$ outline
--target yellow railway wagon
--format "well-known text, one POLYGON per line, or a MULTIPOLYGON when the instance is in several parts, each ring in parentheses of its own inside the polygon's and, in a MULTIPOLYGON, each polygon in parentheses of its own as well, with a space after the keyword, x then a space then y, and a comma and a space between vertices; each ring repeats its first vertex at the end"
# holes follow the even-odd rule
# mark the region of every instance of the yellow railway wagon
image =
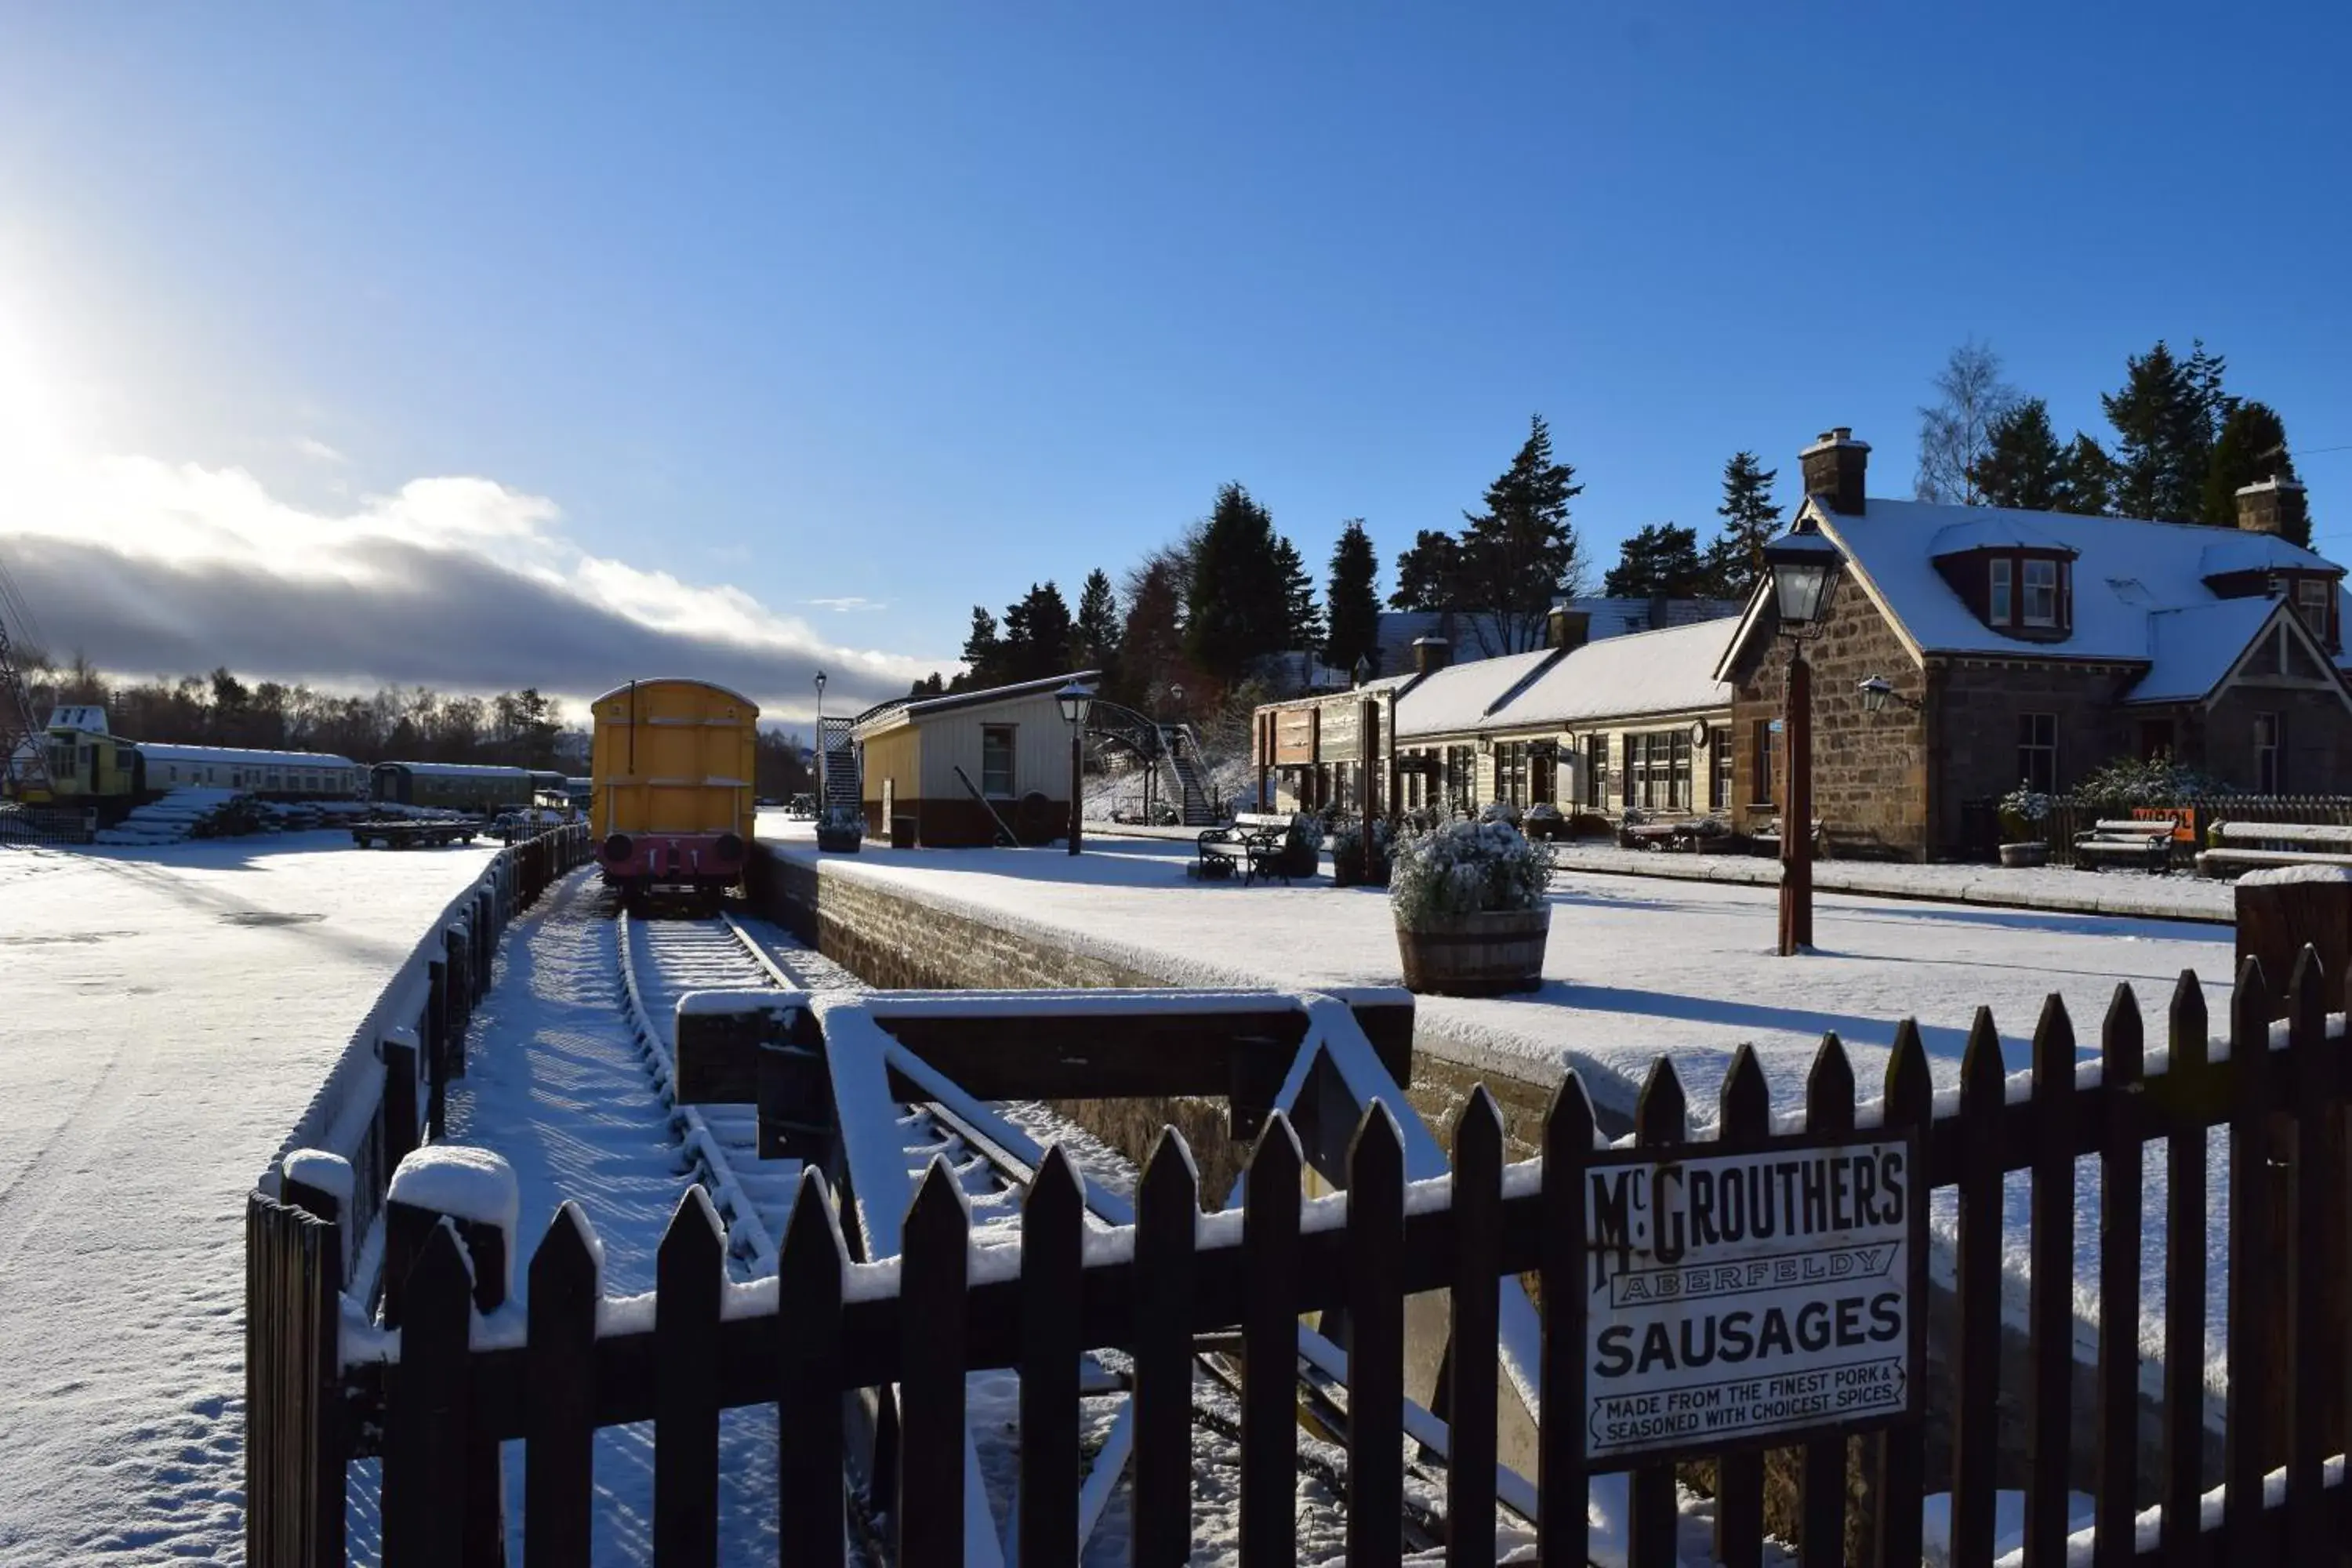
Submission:
POLYGON ((680 679, 636 680, 600 696, 593 703, 590 819, 604 879, 635 903, 660 896, 687 895, 710 904, 741 879, 753 835, 757 705, 740 694, 707 682, 680 679))

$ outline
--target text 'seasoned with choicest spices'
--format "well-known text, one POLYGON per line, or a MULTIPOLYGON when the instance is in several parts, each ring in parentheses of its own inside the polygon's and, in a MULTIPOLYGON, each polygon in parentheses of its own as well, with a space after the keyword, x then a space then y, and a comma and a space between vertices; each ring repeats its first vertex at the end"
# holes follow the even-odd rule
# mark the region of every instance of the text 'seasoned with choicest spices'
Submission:
POLYGON ((1910 1413, 1917 1387, 1926 1194, 1914 1139, 1865 1136, 1829 1142, 1779 1140, 1748 1152, 1667 1160, 1654 1152, 1594 1165, 1585 1173, 1588 1256, 1585 1437, 1587 1464, 1601 1469, 1682 1451, 1700 1454, 1761 1439, 1884 1421, 1910 1413))

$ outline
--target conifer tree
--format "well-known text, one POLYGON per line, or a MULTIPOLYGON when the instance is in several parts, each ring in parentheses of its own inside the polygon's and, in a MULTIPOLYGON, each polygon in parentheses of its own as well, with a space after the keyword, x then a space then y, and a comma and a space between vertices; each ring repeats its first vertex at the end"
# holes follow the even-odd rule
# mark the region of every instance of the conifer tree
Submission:
POLYGON ((1389 602, 1392 610, 1422 612, 1448 612, 1461 607, 1461 544, 1454 535, 1441 530, 1419 530, 1414 543, 1397 558, 1397 586, 1389 602))
POLYGON ((1235 684, 1257 659, 1287 647, 1292 606, 1287 578, 1281 573, 1270 516, 1238 483, 1221 488, 1205 525, 1198 533, 1192 558, 1185 619, 1186 655, 1192 663, 1221 689, 1235 684))
POLYGON ((1352 670, 1359 658, 1366 661, 1379 674, 1379 603, 1377 590, 1378 563, 1375 550, 1360 517, 1347 521, 1333 551, 1326 595, 1329 624, 1323 652, 1324 662, 1341 670, 1352 670))
POLYGON ((2057 443, 2042 398, 2027 398, 1996 419, 1989 433, 1987 450, 1971 469, 1970 478, 1985 505, 2034 510, 2058 510, 2065 490, 2065 451, 2057 443))
POLYGON ((2180 361, 2160 339, 2147 354, 2128 357, 2126 384, 2116 394, 2103 395, 2102 403, 2117 437, 2113 502, 2120 515, 2171 521, 2200 521, 2205 508, 2205 482, 2214 440, 2233 403, 2220 385, 2224 362, 2196 343, 2189 360, 2180 361))
MULTIPOLYGON (((2271 478, 2290 479, 2296 477, 2283 421, 2274 410, 2260 401, 2251 401, 2236 405, 2225 419, 2210 455, 2203 494, 2202 521, 2216 527, 2237 527, 2236 492, 2242 488, 2271 478)), ((2294 542, 2307 544, 2307 538, 2294 542)))
POLYGON ((1780 511, 1770 493, 1778 470, 1763 470, 1757 454, 1741 450, 1727 461, 1723 480, 1723 500, 1717 510, 1725 524, 1707 550, 1700 589, 1709 596, 1744 599, 1762 575, 1762 547, 1781 531, 1780 511))
POLYGON ((1666 523, 1647 525, 1622 542, 1620 562, 1605 575, 1603 594, 1612 597, 1687 597, 1696 595, 1705 584, 1705 571, 1696 545, 1695 529, 1666 523))
POLYGON ((968 670, 956 678, 955 689, 982 689, 1002 683, 1003 647, 996 618, 982 605, 973 605, 970 631, 961 654, 968 670))
POLYGON ((2113 495, 2116 469, 2115 461, 2095 438, 2079 430, 2063 457, 2063 486, 2061 499, 2055 510, 2084 516, 2114 516, 2113 495))
POLYGON ((1117 599, 1107 574, 1098 567, 1088 574, 1083 584, 1074 625, 1070 662, 1074 668, 1089 668, 1102 671, 1102 685, 1107 690, 1117 683, 1120 626, 1117 599))
POLYGON ((1466 513, 1461 547, 1464 608, 1481 617, 1475 632, 1490 655, 1532 648, 1540 643, 1545 620, 1556 595, 1575 593, 1580 575, 1579 543, 1570 521, 1569 501, 1580 491, 1570 465, 1555 461, 1548 425, 1539 414, 1531 417, 1530 433, 1508 468, 1487 488, 1483 513, 1466 513))
POLYGON ((1275 546, 1275 568, 1284 586, 1285 612, 1284 650, 1318 650, 1326 637, 1323 612, 1316 598, 1313 582, 1295 544, 1286 536, 1279 536, 1275 546))
POLYGON ((1155 552, 1126 577, 1127 613, 1120 635, 1118 674, 1113 691, 1119 700, 1146 711, 1157 711, 1168 687, 1184 683, 1183 640, 1181 623, 1182 557, 1173 549, 1155 552))

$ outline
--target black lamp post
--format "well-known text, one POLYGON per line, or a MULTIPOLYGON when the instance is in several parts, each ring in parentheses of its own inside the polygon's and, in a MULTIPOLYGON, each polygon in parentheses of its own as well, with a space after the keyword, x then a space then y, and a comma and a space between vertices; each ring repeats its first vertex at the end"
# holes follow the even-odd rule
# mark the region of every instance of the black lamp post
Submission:
POLYGON ((1071 732, 1070 816, 1067 839, 1069 855, 1076 856, 1082 848, 1082 736, 1095 694, 1091 689, 1074 679, 1056 691, 1056 701, 1071 732))
POLYGON ((1780 633, 1790 645, 1784 709, 1787 752, 1781 835, 1783 873, 1779 910, 1778 952, 1786 957, 1812 945, 1812 816, 1811 766, 1811 668, 1802 656, 1803 644, 1818 628, 1843 560, 1835 546, 1805 518, 1790 531, 1769 542, 1761 552, 1771 577, 1780 633))
POLYGON ((824 713, 823 705, 824 692, 827 679, 825 672, 820 668, 814 674, 814 682, 816 693, 816 737, 818 799, 819 816, 823 819, 827 801, 827 776, 830 762, 830 749, 826 744, 823 728, 824 713))

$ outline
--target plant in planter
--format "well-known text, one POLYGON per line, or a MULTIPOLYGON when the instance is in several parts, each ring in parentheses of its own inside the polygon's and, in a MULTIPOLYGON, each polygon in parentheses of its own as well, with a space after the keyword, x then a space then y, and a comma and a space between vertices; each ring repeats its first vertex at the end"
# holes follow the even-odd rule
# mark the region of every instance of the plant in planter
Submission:
POLYGON ((1279 874, 1286 878, 1312 878, 1319 868, 1319 855, 1325 837, 1325 830, 1321 818, 1314 813, 1301 812, 1293 814, 1286 836, 1279 874))
POLYGON ((1334 885, 1343 887, 1358 885, 1388 886, 1391 872, 1391 832, 1386 820, 1375 817, 1367 823, 1344 825, 1331 839, 1334 885))
POLYGON ((865 831, 865 820, 861 808, 835 803, 826 807, 819 819, 815 834, 820 851, 856 853, 859 849, 865 831))
POLYGON ((1538 989, 1550 913, 1545 898, 1553 867, 1549 847, 1530 842, 1511 824, 1464 822, 1404 838, 1394 848, 1390 882, 1391 903, 1406 984, 1414 992, 1482 996, 1538 989))
POLYGON ((1521 825, 1528 837, 1554 840, 1565 836, 1567 818, 1557 805, 1548 802, 1537 802, 1527 807, 1521 825))
POLYGON ((1522 820, 1520 809, 1511 802, 1496 800, 1490 802, 1481 809, 1478 819, 1483 823, 1505 823, 1517 827, 1522 820))
POLYGON ((2047 863, 2049 848, 2043 826, 2052 811, 2053 796, 2023 784, 2001 798, 1997 810, 2004 838, 1999 855, 2004 867, 2039 867, 2047 863))

